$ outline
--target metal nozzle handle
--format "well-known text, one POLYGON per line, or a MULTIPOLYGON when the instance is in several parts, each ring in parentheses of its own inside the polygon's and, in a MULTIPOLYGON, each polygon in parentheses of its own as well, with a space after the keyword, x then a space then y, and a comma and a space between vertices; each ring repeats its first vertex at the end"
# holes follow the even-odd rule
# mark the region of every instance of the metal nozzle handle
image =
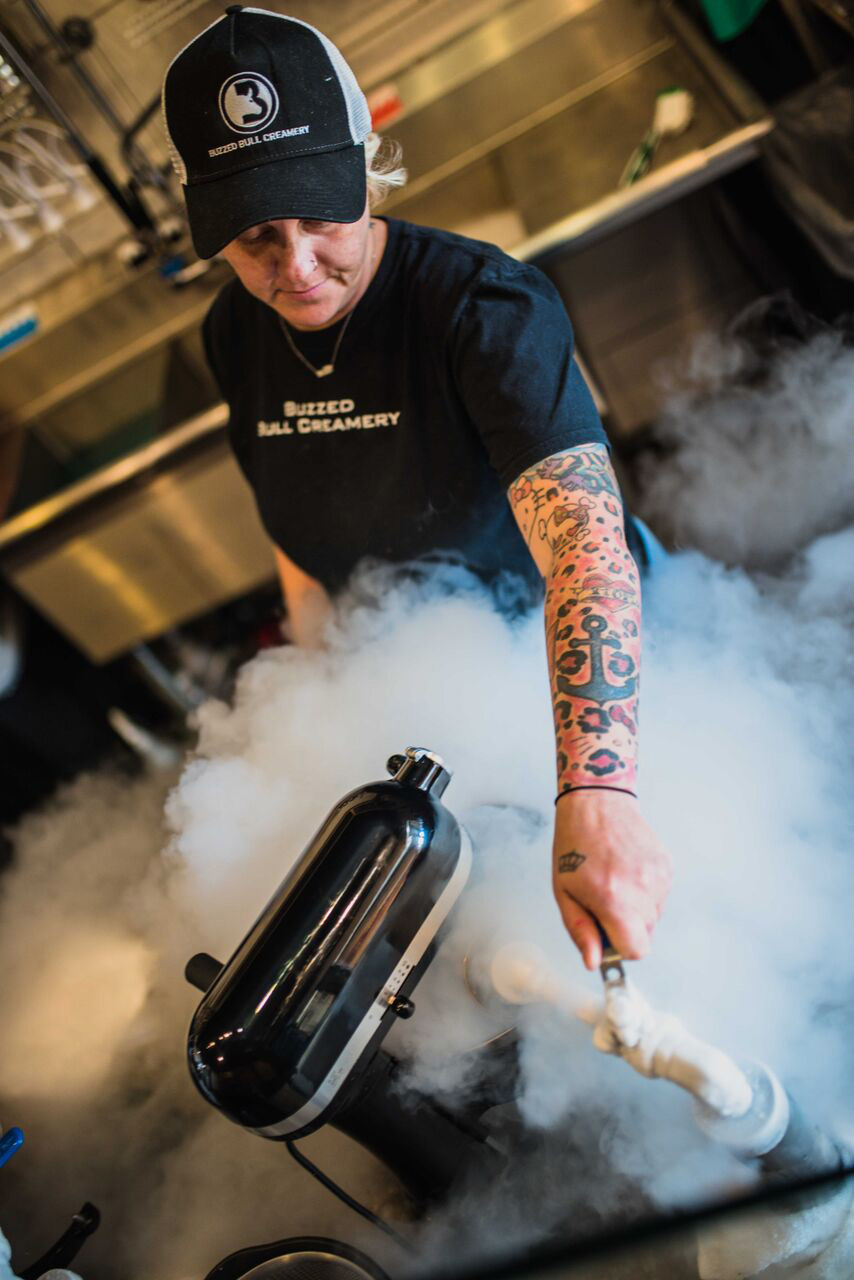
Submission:
POLYGON ((602 945, 602 959, 600 963, 600 971, 602 978, 606 985, 613 985, 625 983, 625 972, 623 966, 623 958, 611 942, 606 932, 600 923, 596 921, 597 927, 602 945))

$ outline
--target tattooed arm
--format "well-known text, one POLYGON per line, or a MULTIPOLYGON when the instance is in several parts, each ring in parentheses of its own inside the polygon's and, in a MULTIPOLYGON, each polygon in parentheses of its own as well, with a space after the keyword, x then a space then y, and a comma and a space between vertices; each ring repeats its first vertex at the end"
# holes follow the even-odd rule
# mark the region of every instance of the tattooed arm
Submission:
POLYGON ((555 724, 558 802, 556 808, 553 878, 555 893, 565 924, 590 969, 601 961, 601 944, 596 922, 600 922, 621 954, 630 959, 644 955, 670 885, 669 857, 640 814, 636 796, 638 682, 641 640, 641 596, 637 567, 626 545, 619 491, 605 445, 587 445, 558 453, 525 471, 510 488, 509 497, 516 520, 546 583, 545 627, 555 724))

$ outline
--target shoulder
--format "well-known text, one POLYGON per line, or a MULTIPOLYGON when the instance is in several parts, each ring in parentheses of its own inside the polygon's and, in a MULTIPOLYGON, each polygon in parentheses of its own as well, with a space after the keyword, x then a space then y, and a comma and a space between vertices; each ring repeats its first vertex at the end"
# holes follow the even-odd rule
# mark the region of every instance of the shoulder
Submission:
POLYGON ((433 258, 440 255, 453 264, 463 267, 478 266, 493 261, 497 262, 509 256, 495 245, 445 230, 396 219, 387 219, 397 238, 402 253, 414 259, 433 258))
POLYGON ((535 267, 517 260, 495 245, 451 232, 395 220, 394 229, 398 243, 398 264, 420 290, 437 297, 463 305, 482 290, 498 289, 523 295, 527 293, 559 301, 559 296, 547 277, 535 267))

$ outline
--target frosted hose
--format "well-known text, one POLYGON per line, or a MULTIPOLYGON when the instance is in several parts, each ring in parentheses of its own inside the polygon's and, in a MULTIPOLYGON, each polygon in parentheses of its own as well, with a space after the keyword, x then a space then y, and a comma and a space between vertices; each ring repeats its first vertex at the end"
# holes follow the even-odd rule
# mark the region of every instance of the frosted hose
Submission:
POLYGON ((695 1096, 695 1120, 708 1136, 728 1148, 741 1160, 758 1160, 764 1174, 773 1178, 807 1177, 840 1166, 840 1152, 825 1134, 808 1122, 769 1067, 749 1059, 736 1062, 725 1053, 688 1032, 677 1017, 654 1010, 628 978, 605 982, 605 1002, 592 999, 588 993, 556 972, 536 944, 520 942, 505 945, 493 957, 489 971, 493 988, 504 1001, 516 1004, 543 1002, 594 1026, 593 1043, 598 1050, 621 1057, 641 1075, 670 1080, 695 1096))
POLYGON ((621 1057, 638 1073, 647 1077, 666 1079, 686 1090, 718 1116, 729 1118, 744 1115, 750 1108, 753 1092, 743 1072, 728 1055, 689 1032, 677 1017, 653 1009, 631 980, 626 978, 620 984, 607 984, 604 1010, 594 1029, 593 1044, 599 1051, 621 1057))
MULTIPOLYGON (((501 998, 511 1003, 542 1002, 593 1025, 593 1043, 600 1051, 620 1056, 643 1076, 669 1079, 695 1096, 695 1118, 702 1131, 743 1160, 758 1163, 764 1175, 773 1179, 805 1179, 841 1166, 841 1153, 827 1135, 810 1124, 770 1070, 758 1062, 738 1062, 688 1032, 677 1018, 654 1010, 624 973, 622 963, 602 964, 606 1000, 595 1001, 555 971, 535 944, 513 943, 499 949, 490 966, 492 985, 501 998)), ((777 1272, 778 1263, 807 1280, 832 1280, 849 1273, 854 1234, 851 1188, 845 1184, 800 1201, 798 1211, 790 1204, 752 1215, 743 1225, 728 1223, 701 1233, 698 1243, 698 1269, 701 1280, 739 1280, 777 1272)))
POLYGON ((529 943, 511 943, 500 949, 489 966, 492 985, 500 996, 511 1003, 545 1002, 594 1025, 593 1044, 602 1052, 622 1057, 634 1070, 648 1078, 666 1078, 691 1093, 712 1113, 725 1119, 745 1114, 751 1106, 753 1091, 743 1072, 729 1056, 690 1033, 675 1016, 654 1010, 630 980, 606 985, 605 1002, 592 1000, 555 972, 539 948, 529 943))

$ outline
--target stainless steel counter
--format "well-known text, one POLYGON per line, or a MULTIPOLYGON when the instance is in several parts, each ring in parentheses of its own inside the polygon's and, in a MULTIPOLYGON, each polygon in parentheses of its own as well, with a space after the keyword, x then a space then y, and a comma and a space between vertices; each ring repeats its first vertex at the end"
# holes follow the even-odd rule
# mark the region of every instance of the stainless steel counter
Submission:
POLYGON ((219 406, 150 447, 79 484, 0 527, 0 554, 4 571, 13 584, 93 660, 101 663, 274 577, 273 553, 258 521, 246 484, 237 470, 224 437, 225 406, 219 406))

